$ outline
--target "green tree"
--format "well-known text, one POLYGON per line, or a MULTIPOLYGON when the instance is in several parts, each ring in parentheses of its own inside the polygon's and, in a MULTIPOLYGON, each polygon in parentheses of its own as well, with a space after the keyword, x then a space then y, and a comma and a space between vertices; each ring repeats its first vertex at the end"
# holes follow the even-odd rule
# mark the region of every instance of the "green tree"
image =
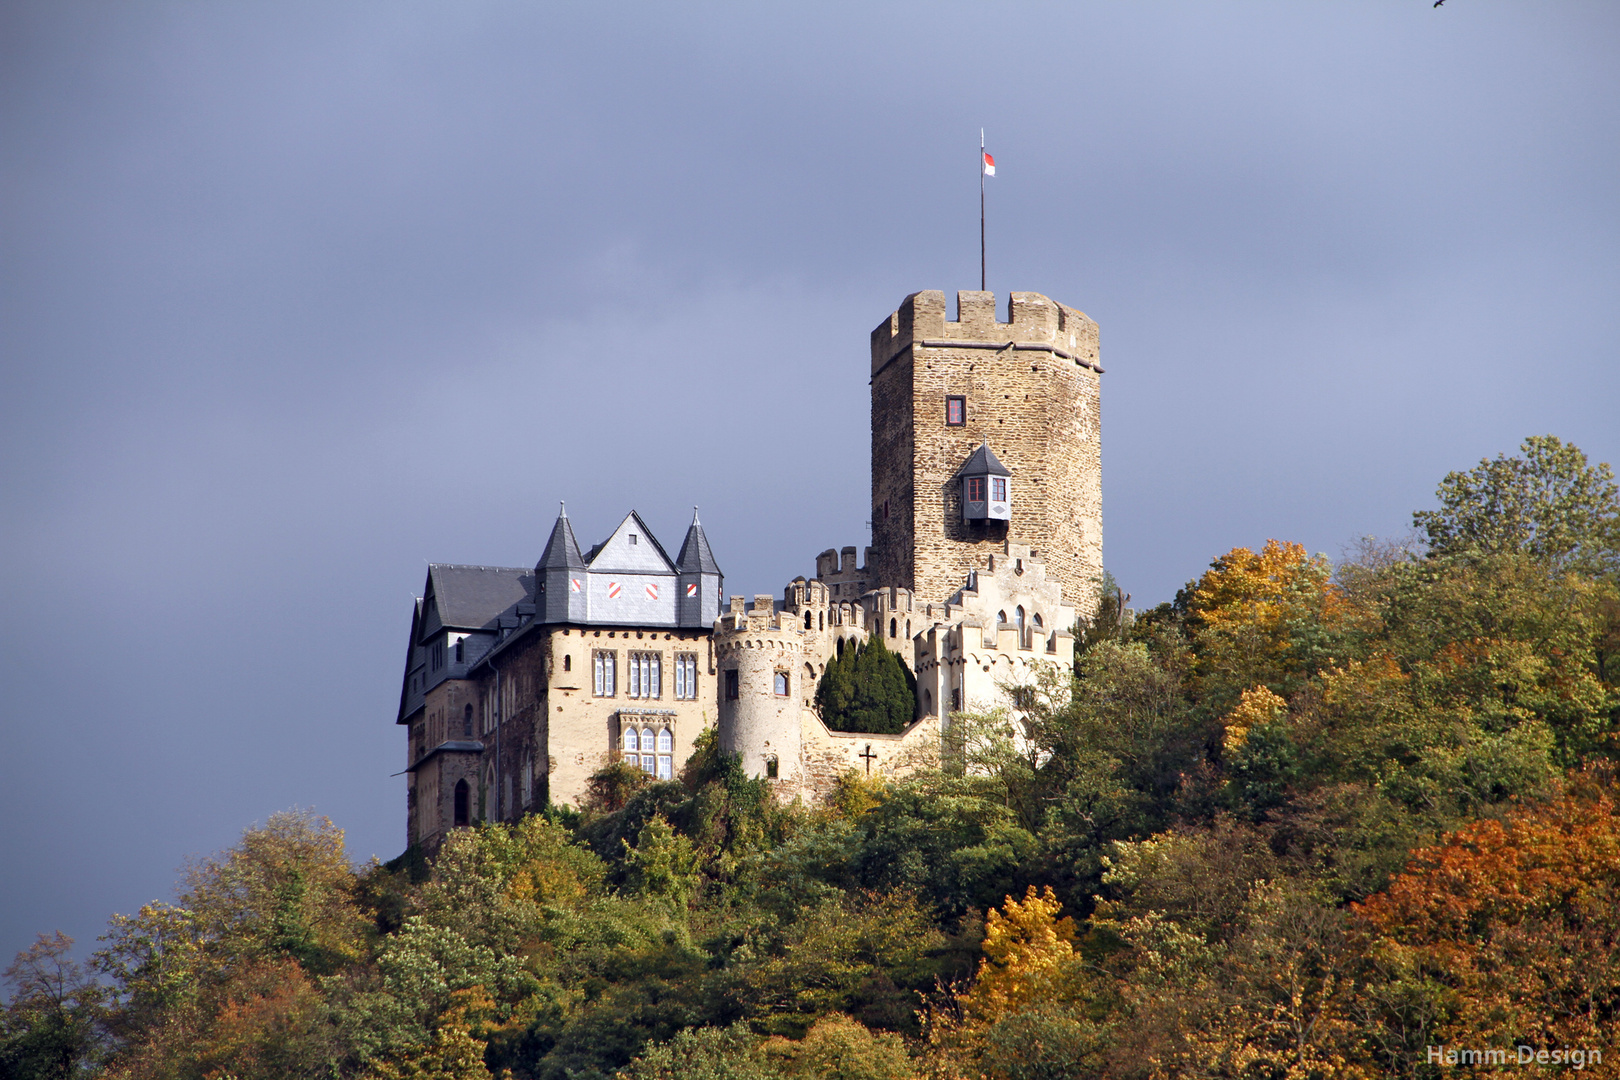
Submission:
POLYGON ((1620 493, 1609 464, 1589 465, 1586 455, 1577 447, 1550 435, 1526 438, 1519 456, 1484 459, 1472 471, 1448 473, 1437 489, 1440 509, 1414 513, 1414 524, 1426 533, 1431 554, 1442 555, 1474 551, 1493 554, 1524 553, 1545 561, 1558 569, 1575 569, 1590 573, 1610 573, 1620 570, 1620 493))
POLYGON ((874 634, 865 645, 845 648, 829 663, 817 690, 816 709, 831 730, 896 735, 910 725, 916 717, 915 678, 898 656, 887 649, 880 636, 874 634))
POLYGON ((34 945, 18 953, 12 965, 2 975, 9 998, 0 1017, 0 1076, 22 1080, 66 1080, 89 1073, 96 1055, 103 994, 95 982, 71 957, 73 939, 59 932, 39 935, 34 945))
POLYGON ((757 1041, 742 1023, 726 1028, 707 1027, 683 1030, 668 1041, 650 1047, 638 1058, 616 1074, 619 1080, 780 1080, 782 1074, 764 1059, 758 1050, 757 1041))

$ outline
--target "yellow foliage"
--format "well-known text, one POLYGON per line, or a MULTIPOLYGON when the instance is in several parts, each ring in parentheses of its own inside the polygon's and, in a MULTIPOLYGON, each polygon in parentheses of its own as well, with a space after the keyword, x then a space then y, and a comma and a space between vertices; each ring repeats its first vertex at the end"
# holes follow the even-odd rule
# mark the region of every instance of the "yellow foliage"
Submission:
POLYGON ((1275 630, 1302 605, 1311 605, 1319 596, 1324 616, 1341 615, 1346 604, 1341 590, 1330 582, 1331 564, 1324 556, 1311 557, 1299 543, 1268 540, 1260 554, 1239 546, 1216 560, 1195 585, 1190 608, 1210 627, 1251 625, 1263 630, 1275 630))
POLYGON ((1224 748, 1228 755, 1241 747, 1246 741, 1249 731, 1253 728, 1273 721, 1286 713, 1286 701, 1263 685, 1242 692, 1238 705, 1222 720, 1225 727, 1224 748))
POLYGON ((1062 998, 1073 958, 1074 920, 1057 916, 1062 907, 1049 885, 1040 895, 1031 885, 1022 904, 1008 896, 1002 909, 989 911, 978 980, 963 1002, 969 1015, 988 1022, 1036 1003, 1062 998))

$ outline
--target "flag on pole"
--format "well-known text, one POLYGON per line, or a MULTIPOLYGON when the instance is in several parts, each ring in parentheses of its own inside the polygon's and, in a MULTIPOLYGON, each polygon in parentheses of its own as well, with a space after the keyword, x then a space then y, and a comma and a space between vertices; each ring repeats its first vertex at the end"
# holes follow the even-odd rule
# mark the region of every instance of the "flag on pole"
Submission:
POLYGON ((995 176, 995 163, 992 155, 987 152, 982 152, 983 162, 983 171, 986 176, 995 176))

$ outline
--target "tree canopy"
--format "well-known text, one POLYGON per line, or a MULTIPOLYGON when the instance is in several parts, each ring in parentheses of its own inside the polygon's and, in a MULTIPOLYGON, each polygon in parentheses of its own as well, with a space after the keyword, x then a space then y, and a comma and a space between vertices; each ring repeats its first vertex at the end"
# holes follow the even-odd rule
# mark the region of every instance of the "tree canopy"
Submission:
MULTIPOLYGON (((306 813, 278 815, 188 871, 177 897, 117 917, 86 965, 62 935, 45 935, 4 973, 0 1077, 195 1080, 591 1080, 695 1077, 716 1080, 955 1080, 1431 1077, 1451 1074, 1428 1048, 1529 1048, 1590 1076, 1620 1076, 1620 1053, 1605 1044, 1620 1008, 1620 582, 1601 566, 1603 511, 1560 540, 1557 484, 1520 507, 1532 526, 1487 544, 1485 504, 1448 478, 1428 551, 1372 543, 1336 567, 1291 542, 1228 550, 1169 603, 1084 638, 1073 673, 1020 696, 1018 711, 958 718, 971 737, 942 768, 889 780, 848 773, 824 805, 781 804, 705 731, 677 782, 603 770, 586 805, 453 832, 433 860, 352 866, 338 828, 306 813)), ((909 723, 913 704, 895 656, 878 644, 841 656, 823 708, 871 725, 909 723)), ((1531 440, 1526 447, 1575 464, 1578 450, 1531 440)))

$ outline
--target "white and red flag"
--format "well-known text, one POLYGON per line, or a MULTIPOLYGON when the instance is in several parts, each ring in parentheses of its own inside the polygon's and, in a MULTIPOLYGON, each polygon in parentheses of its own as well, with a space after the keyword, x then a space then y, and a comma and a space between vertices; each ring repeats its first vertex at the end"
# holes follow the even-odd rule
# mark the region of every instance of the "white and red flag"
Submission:
POLYGON ((983 171, 986 176, 995 176, 995 164, 993 156, 987 152, 981 151, 983 162, 983 171))

